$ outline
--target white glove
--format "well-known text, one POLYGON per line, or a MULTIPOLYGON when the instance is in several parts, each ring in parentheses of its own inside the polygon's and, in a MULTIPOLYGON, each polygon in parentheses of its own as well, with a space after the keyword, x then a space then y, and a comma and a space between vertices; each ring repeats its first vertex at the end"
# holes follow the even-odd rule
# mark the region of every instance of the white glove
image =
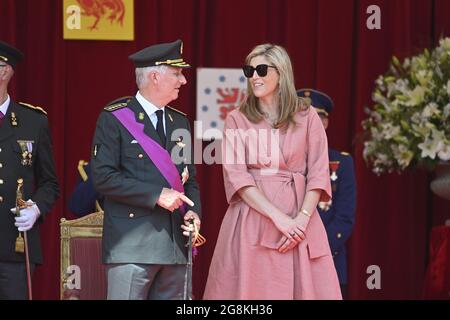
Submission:
MULTIPOLYGON (((32 206, 25 208, 20 210, 20 216, 16 216, 15 219, 15 226, 19 228, 18 229, 20 232, 27 231, 31 229, 38 218, 40 214, 40 211, 36 204, 29 199, 26 204, 32 204, 32 206)), ((16 208, 11 208, 10 210, 14 215, 16 212, 16 208)))

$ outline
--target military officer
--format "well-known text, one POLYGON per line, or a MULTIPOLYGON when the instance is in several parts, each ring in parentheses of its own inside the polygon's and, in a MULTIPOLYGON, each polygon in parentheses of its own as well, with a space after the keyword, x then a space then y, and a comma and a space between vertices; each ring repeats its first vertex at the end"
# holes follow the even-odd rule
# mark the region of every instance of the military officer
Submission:
MULTIPOLYGON (((352 232, 355 217, 356 201, 356 185, 353 161, 351 156, 345 152, 339 152, 329 147, 330 176, 332 188, 332 200, 328 203, 324 203, 320 202, 318 210, 326 229, 332 254, 339 279, 343 296, 345 298, 347 294, 347 256, 346 243, 352 232)), ((326 94, 317 90, 311 89, 302 89, 297 91, 299 96, 309 99, 312 106, 314 106, 322 120, 323 126, 327 129, 329 120, 329 116, 334 106, 333 100, 326 94)))
POLYGON ((17 103, 12 100, 7 91, 8 85, 14 73, 17 63, 24 57, 20 51, 8 44, 0 41, 0 299, 27 299, 27 276, 25 264, 24 252, 16 248, 16 240, 20 231, 27 231, 30 264, 33 271, 35 264, 42 264, 42 258, 38 224, 40 224, 59 195, 59 189, 55 173, 51 142, 46 113, 43 109, 24 103, 17 103), (10 210, 15 209, 18 181, 21 177, 23 181, 23 200, 29 203, 28 207, 20 211, 20 217, 16 217, 10 210))
POLYGON ((136 80, 138 91, 131 100, 108 105, 99 116, 93 141, 91 165, 94 186, 104 199, 103 260, 107 265, 108 299, 181 299, 185 282, 187 257, 186 238, 188 234, 187 219, 194 218, 197 230, 200 226, 200 198, 198 185, 195 179, 195 167, 188 155, 193 155, 189 121, 184 113, 167 105, 178 97, 179 89, 187 82, 182 71, 189 66, 182 57, 182 40, 154 45, 128 56, 135 66, 136 80))

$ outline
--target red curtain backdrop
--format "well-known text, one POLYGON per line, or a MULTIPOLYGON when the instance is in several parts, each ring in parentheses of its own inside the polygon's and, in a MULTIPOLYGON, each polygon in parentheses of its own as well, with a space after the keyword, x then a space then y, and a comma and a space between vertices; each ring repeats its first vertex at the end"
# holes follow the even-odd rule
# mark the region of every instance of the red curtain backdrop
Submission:
MULTIPOLYGON (((429 189, 430 175, 421 171, 375 177, 362 160, 362 147, 357 138, 362 129, 361 122, 365 117, 364 107, 371 104, 371 92, 378 75, 384 73, 393 54, 402 58, 419 52, 422 48, 436 45, 440 35, 450 35, 450 1, 444 0, 359 0, 261 0, 257 1, 225 0, 135 0, 135 41, 65 41, 62 34, 63 12, 62 1, 0 0, 0 39, 15 45, 26 53, 26 59, 18 68, 10 89, 13 98, 41 106, 48 111, 53 138, 58 177, 63 193, 42 228, 45 264, 36 270, 34 282, 35 297, 41 299, 59 299, 59 219, 65 216, 72 217, 65 206, 77 178, 76 166, 79 159, 89 159, 89 151, 97 116, 106 103, 120 96, 136 94, 133 66, 127 59, 128 55, 151 44, 183 39, 185 59, 195 67, 186 72, 188 83, 181 91, 180 98, 172 105, 187 113, 192 121, 196 118, 196 67, 239 67, 250 50, 259 43, 272 42, 285 46, 293 61, 297 87, 313 87, 324 91, 333 97, 336 105, 328 132, 329 144, 337 149, 351 152, 355 159, 358 188, 356 226, 349 245, 350 267, 350 299, 420 299, 427 260, 429 231, 432 225, 441 224, 450 217, 449 203, 432 195, 429 189), (367 8, 377 4, 381 10, 381 30, 370 30, 366 28, 367 8), (369 290, 366 285, 367 269, 372 264, 381 268, 381 290, 369 290)), ((202 233, 209 239, 194 262, 194 287, 196 298, 201 298, 220 225, 227 206, 224 194, 221 166, 198 165, 204 212, 202 233)))

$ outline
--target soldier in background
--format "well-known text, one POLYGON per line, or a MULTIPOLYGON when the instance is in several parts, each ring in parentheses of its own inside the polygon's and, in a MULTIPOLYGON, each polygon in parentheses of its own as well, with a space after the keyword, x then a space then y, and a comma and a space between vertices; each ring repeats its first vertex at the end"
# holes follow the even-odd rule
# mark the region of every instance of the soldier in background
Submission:
POLYGON ((55 173, 52 146, 46 113, 42 108, 23 103, 17 103, 12 100, 7 91, 8 85, 14 73, 16 65, 24 56, 20 51, 6 43, 0 41, 0 299, 27 299, 27 277, 24 253, 17 249, 16 242, 19 232, 27 231, 30 265, 30 269, 34 270, 35 264, 42 264, 42 258, 38 224, 41 223, 59 195, 59 189, 55 173), (19 178, 23 178, 23 199, 28 202, 28 206, 20 211, 20 217, 15 217, 16 193, 19 178))
MULTIPOLYGON (((352 232, 355 218, 356 200, 356 185, 353 161, 352 157, 346 152, 339 152, 329 147, 330 176, 332 188, 332 200, 327 203, 319 202, 319 212, 327 232, 329 242, 340 284, 342 293, 344 300, 347 296, 347 256, 346 243, 352 232)), ((311 105, 315 107, 321 119, 326 130, 329 123, 329 116, 334 106, 333 100, 329 96, 322 92, 311 89, 302 89, 297 91, 299 96, 310 99, 311 105)))
POLYGON ((103 198, 95 189, 93 184, 91 171, 90 164, 84 160, 80 160, 78 164, 78 172, 80 176, 77 182, 71 195, 68 203, 68 207, 71 212, 80 217, 96 212, 103 211, 102 207, 103 205, 103 198))

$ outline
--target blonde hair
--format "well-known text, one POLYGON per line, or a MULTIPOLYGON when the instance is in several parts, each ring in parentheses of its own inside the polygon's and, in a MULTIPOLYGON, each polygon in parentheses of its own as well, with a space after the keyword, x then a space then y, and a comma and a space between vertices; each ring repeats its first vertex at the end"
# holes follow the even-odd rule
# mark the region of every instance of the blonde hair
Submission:
MULTIPOLYGON (((303 98, 299 98, 296 92, 293 71, 291 61, 288 54, 284 48, 278 45, 268 44, 262 44, 255 47, 246 58, 245 63, 249 64, 252 59, 258 56, 264 56, 271 65, 275 66, 279 76, 277 102, 279 110, 279 114, 278 119, 274 125, 275 128, 282 128, 291 123, 295 125, 294 116, 298 110, 306 110, 308 107, 303 98)), ((247 96, 240 106, 240 110, 252 123, 257 123, 263 119, 264 115, 259 107, 258 99, 254 94, 248 78, 247 85, 247 96)))

